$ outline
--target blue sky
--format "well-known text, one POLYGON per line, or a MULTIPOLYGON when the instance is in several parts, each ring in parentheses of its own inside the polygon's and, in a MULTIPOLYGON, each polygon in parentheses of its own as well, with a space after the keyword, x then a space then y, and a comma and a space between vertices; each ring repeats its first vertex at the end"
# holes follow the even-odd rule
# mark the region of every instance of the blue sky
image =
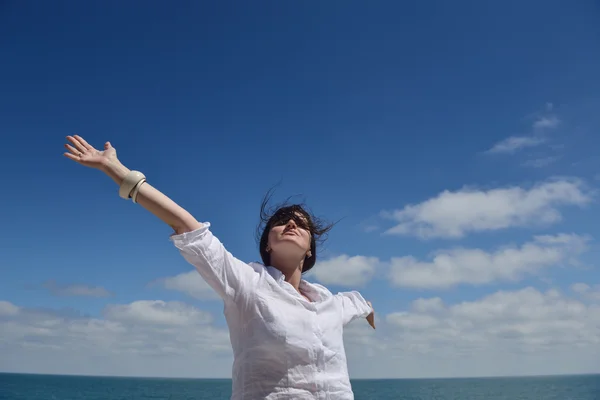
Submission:
POLYGON ((125 165, 144 172, 150 182, 206 222, 234 255, 247 261, 259 260, 254 234, 262 195, 280 181, 275 200, 298 194, 321 217, 338 222, 310 279, 326 284, 332 291, 359 289, 377 309, 378 331, 369 331, 366 322, 353 324, 346 334, 352 377, 394 377, 599 372, 600 275, 598 271, 597 187, 600 180, 599 136, 600 70, 600 7, 593 1, 475 2, 260 2, 230 4, 210 2, 93 2, 52 2, 3 2, 0 6, 0 127, 5 148, 0 163, 5 188, 0 216, 5 225, 0 260, 0 324, 3 371, 179 376, 228 376, 231 362, 221 303, 209 292, 168 240, 171 230, 138 206, 119 199, 115 183, 98 172, 81 167, 62 156, 65 135, 78 133, 97 147, 110 140, 125 165), (368 367, 363 360, 376 360, 377 367, 368 367))

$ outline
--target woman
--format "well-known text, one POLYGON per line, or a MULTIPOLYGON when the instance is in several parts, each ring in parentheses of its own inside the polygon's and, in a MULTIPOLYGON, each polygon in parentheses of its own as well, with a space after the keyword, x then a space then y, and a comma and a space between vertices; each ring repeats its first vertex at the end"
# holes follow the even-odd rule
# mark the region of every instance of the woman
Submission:
POLYGON ((265 224, 260 243, 260 253, 264 264, 242 262, 230 254, 210 231, 210 223, 199 223, 191 214, 146 182, 145 175, 128 169, 117 159, 116 151, 108 141, 101 152, 87 143, 81 136, 67 136, 65 156, 83 165, 103 171, 119 185, 119 195, 141 205, 174 229, 171 239, 185 259, 196 268, 199 273, 224 301, 224 312, 229 329, 234 358, 232 373, 232 399, 353 399, 347 368, 342 335, 344 325, 357 318, 365 318, 374 329, 374 312, 371 305, 357 291, 334 294, 321 285, 310 283, 302 279, 302 274, 315 265, 317 239, 330 228, 323 227, 298 204, 281 208, 264 220, 265 224))

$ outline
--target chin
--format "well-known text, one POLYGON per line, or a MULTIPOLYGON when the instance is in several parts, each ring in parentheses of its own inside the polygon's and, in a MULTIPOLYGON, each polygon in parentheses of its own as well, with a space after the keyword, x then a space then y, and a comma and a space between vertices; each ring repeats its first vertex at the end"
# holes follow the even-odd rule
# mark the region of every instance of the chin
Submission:
POLYGON ((295 239, 300 239, 302 238, 289 236, 287 238, 283 238, 278 242, 276 246, 273 246, 273 250, 280 254, 288 256, 293 256, 298 255, 299 257, 303 257, 302 255, 306 253, 306 251, 303 246, 299 242, 299 240, 292 240, 295 239))

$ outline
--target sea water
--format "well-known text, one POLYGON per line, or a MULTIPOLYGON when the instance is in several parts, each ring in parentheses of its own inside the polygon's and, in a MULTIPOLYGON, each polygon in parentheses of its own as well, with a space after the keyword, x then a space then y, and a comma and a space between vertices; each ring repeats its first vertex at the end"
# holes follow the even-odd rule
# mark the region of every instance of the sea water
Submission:
MULTIPOLYGON (((600 375, 500 378, 444 379, 352 380, 356 400, 505 400, 600 400, 600 375)), ((226 379, 186 379, 72 376, 22 374, 0 374, 0 400, 130 400, 153 399, 186 400, 227 400, 231 393, 231 381, 226 379)))

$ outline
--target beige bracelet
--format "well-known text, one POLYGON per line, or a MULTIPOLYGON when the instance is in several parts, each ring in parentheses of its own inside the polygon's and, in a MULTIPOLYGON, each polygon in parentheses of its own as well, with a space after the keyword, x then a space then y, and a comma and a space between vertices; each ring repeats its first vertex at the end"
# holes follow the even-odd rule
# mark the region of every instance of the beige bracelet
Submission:
POLYGON ((140 189, 144 182, 145 184, 146 180, 144 177, 143 179, 138 182, 134 188, 131 194, 131 196, 133 203, 137 203, 137 197, 140 189))
POLYGON ((145 180, 145 175, 138 171, 130 171, 124 178, 119 188, 119 196, 124 199, 129 199, 132 191, 140 181, 145 180))

